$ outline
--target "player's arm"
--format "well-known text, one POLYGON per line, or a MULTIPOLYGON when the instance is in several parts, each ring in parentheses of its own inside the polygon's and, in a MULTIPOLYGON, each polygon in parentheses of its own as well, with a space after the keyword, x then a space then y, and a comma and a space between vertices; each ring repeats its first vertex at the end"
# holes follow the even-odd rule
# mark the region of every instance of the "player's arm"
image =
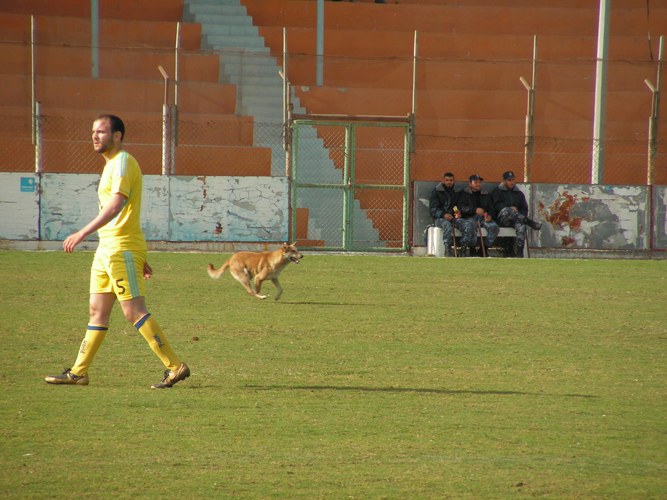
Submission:
POLYGON ((111 196, 110 201, 100 212, 95 219, 94 219, 83 228, 77 232, 69 236, 63 243, 64 250, 68 253, 73 252, 75 247, 91 234, 103 227, 117 216, 121 211, 125 202, 126 198, 123 194, 116 193, 111 196))

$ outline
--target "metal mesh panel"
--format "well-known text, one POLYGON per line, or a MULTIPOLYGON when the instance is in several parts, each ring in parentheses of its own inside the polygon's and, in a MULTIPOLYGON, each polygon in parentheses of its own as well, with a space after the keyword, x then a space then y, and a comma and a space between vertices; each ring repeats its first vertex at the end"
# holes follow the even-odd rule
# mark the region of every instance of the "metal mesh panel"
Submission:
POLYGON ((405 195, 407 191, 406 138, 406 125, 372 125, 347 123, 343 124, 296 122, 294 133, 294 188, 298 208, 295 228, 300 247, 319 246, 332 249, 359 250, 405 250, 406 210, 405 195))
POLYGON ((354 179, 357 184, 403 185, 405 181, 404 177, 405 171, 405 127, 383 127, 355 126, 355 143, 354 179))
POLYGON ((294 173, 296 205, 296 219, 297 239, 301 247, 322 247, 332 249, 343 249, 345 237, 345 192, 343 188, 343 171, 345 167, 345 145, 346 133, 344 127, 320 125, 315 127, 307 124, 296 125, 294 133, 294 173))
POLYGON ((604 154, 604 184, 646 184, 647 178, 647 164, 648 158, 646 141, 626 140, 607 140, 602 143, 602 151, 589 140, 575 139, 536 138, 535 143, 535 153, 531 160, 531 182, 585 183, 593 183, 591 175, 593 155, 604 154))
POLYGON ((352 247, 356 250, 375 249, 402 249, 404 245, 404 191, 397 189, 380 189, 369 188, 355 190, 355 202, 359 203, 360 210, 355 210, 353 225, 352 247))
POLYGON ((313 248, 344 249, 345 226, 344 209, 344 191, 340 188, 321 188, 298 188, 297 193, 296 228, 297 236, 297 242, 300 248, 313 248))
MULTIPOLYGON (((438 178, 446 171, 450 170, 459 178, 465 178, 472 173, 480 173, 489 178, 499 179, 504 171, 513 170, 518 178, 523 179, 525 159, 524 137, 434 137, 417 135, 415 161, 423 177, 438 178), (427 177, 423 172, 431 172, 427 177)), ((536 137, 533 142, 533 151, 529 158, 530 182, 543 183, 591 183, 591 168, 594 148, 592 139, 579 139, 544 137, 536 137)), ((603 141, 604 161, 604 184, 618 184, 647 185, 648 145, 646 140, 625 139, 603 141)), ((667 180, 667 141, 657 141, 657 155, 654 161, 654 184, 665 184, 667 180)))
POLYGON ((30 110, 28 108, 28 113, 18 116, 3 116, 0 120, 0 150, 2 153, 0 163, 0 171, 9 172, 35 172, 35 149, 32 143, 30 110))
POLYGON ((402 187, 406 185, 405 147, 406 147, 405 127, 354 126, 354 160, 353 183, 356 187, 354 193, 352 248, 359 250, 368 249, 404 249, 405 218, 404 213, 404 189, 385 189, 370 187, 380 185, 402 187))
POLYGON ((301 184, 335 184, 339 185, 343 183, 343 170, 345 166, 345 146, 346 132, 344 126, 329 126, 322 124, 300 124, 296 130, 294 136, 295 143, 294 145, 296 162, 295 171, 295 181, 301 184))

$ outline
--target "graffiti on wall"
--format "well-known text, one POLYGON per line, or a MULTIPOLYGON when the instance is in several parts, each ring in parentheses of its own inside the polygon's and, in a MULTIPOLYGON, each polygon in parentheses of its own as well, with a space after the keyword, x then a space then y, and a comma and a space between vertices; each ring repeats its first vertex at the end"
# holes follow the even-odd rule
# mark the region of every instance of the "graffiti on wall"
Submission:
POLYGON ((646 187, 638 186, 561 185, 551 184, 535 184, 534 189, 533 206, 536 218, 544 224, 540 233, 533 233, 533 240, 537 239, 536 246, 544 248, 575 248, 629 250, 646 248, 648 243, 647 194, 646 187))

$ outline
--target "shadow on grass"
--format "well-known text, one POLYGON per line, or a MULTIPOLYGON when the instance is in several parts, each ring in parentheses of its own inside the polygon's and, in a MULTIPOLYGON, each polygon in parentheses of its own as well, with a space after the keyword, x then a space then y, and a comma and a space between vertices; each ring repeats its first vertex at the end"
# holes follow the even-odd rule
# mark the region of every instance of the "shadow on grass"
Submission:
MULTIPOLYGON (((321 390, 352 391, 367 392, 403 392, 449 394, 470 394, 493 395, 517 395, 540 396, 553 396, 552 394, 515 391, 508 391, 480 390, 476 391, 472 390, 459 390, 437 389, 390 387, 378 387, 322 386, 281 386, 277 385, 269 386, 259 386, 249 385, 244 387, 251 389, 267 391, 272 390, 310 390, 308 391, 321 390)), ((560 397, 599 398, 599 396, 574 394, 565 394, 560 397)))
POLYGON ((330 306, 369 306, 372 304, 364 303, 354 303, 332 302, 290 302, 280 300, 282 301, 274 302, 279 305, 307 305, 330 306))

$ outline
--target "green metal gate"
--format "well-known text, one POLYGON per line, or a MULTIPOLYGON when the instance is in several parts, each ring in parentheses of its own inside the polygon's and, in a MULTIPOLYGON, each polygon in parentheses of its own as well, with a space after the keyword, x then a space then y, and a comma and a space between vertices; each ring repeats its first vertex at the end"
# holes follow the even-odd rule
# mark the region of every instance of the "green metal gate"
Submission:
POLYGON ((393 121, 321 121, 298 119, 292 122, 292 167, 291 171, 292 217, 292 239, 302 249, 397 252, 408 250, 409 177, 411 128, 406 118, 393 121))

